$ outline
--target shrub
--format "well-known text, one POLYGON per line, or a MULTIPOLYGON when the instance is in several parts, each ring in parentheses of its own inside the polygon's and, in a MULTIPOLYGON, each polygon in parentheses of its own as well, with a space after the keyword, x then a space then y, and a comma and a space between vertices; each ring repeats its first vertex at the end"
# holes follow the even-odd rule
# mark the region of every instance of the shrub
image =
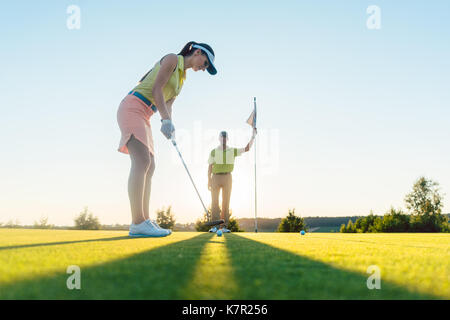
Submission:
POLYGON ((227 228, 232 232, 244 232, 244 230, 240 229, 240 227, 238 223, 237 219, 231 217, 231 213, 230 215, 229 222, 227 228))
POLYGON ((169 206, 166 211, 164 208, 157 210, 157 216, 156 221, 161 228, 168 229, 172 229, 174 226, 176 221, 175 220, 174 214, 172 213, 171 206, 169 206))
POLYGON ((446 223, 443 223, 441 230, 441 232, 450 233, 450 225, 448 221, 444 222, 446 223))
MULTIPOLYGON (((204 213, 202 218, 197 220, 195 224, 195 227, 196 231, 201 232, 207 232, 213 227, 209 226, 206 226, 205 223, 209 221, 208 220, 206 213, 204 213)), ((227 228, 232 232, 242 232, 245 230, 240 229, 237 219, 235 219, 232 215, 232 211, 230 208, 229 215, 229 220, 227 228)), ((208 212, 210 216, 211 214, 211 208, 208 208, 208 212)))
POLYGON ((359 220, 361 220, 360 225, 361 226, 356 228, 357 232, 365 233, 368 232, 377 232, 376 225, 379 225, 379 221, 377 221, 377 217, 374 215, 372 211, 371 212, 371 213, 366 217, 358 219, 359 220))
POLYGON ((300 217, 295 215, 295 208, 291 210, 290 209, 287 216, 281 220, 281 221, 278 227, 277 232, 299 232, 302 230, 307 230, 307 228, 303 218, 300 217))
POLYGON ((383 217, 379 231, 384 232, 408 232, 410 229, 410 216, 403 213, 401 209, 397 210, 396 211, 392 206, 390 210, 383 217))
POLYGON ((442 215, 437 213, 431 214, 426 213, 422 215, 412 215, 411 217, 410 230, 413 232, 440 232, 446 229, 446 223, 445 219, 442 215))
POLYGON ((414 232, 439 232, 446 229, 447 218, 442 215, 443 197, 439 191, 439 185, 438 183, 424 177, 420 177, 413 186, 413 190, 405 196, 405 202, 408 210, 411 212, 412 216, 410 222, 410 230, 414 232))
MULTIPOLYGON (((195 223, 195 230, 198 232, 207 232, 209 231, 211 227, 210 226, 206 226, 205 223, 208 222, 208 218, 206 213, 203 213, 203 214, 202 218, 197 220, 195 223)), ((211 208, 209 208, 208 211, 209 215, 211 215, 211 208)))
POLYGON ((101 226, 98 217, 94 217, 93 214, 88 212, 88 208, 86 206, 83 211, 74 219, 75 225, 75 229, 88 230, 99 230, 101 226))
MULTIPOLYGON (((340 232, 349 233, 356 233, 357 231, 356 226, 350 218, 346 226, 344 225, 341 226, 341 231, 342 229, 344 230, 340 232)), ((357 219, 355 223, 358 222, 359 219, 357 219)))
POLYGON ((52 225, 48 224, 48 217, 42 217, 39 221, 35 221, 33 227, 33 228, 40 229, 50 229, 54 227, 54 225, 52 225))

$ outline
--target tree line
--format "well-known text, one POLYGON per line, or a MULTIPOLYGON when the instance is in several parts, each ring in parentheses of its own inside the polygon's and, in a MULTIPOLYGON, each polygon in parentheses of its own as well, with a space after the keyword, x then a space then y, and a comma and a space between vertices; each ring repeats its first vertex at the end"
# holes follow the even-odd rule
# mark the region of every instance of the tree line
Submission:
MULTIPOLYGON (((349 219, 347 225, 342 224, 339 232, 346 233, 387 232, 450 232, 449 216, 442 214, 443 200, 443 196, 440 192, 439 183, 421 176, 413 185, 413 190, 405 196, 405 202, 408 213, 392 208, 383 216, 375 216, 372 211, 367 217, 360 217, 355 220, 349 219)), ((281 219, 277 229, 278 232, 298 232, 302 230, 306 231, 309 229, 304 218, 295 215, 295 209, 291 209, 285 218, 281 219)), ((318 218, 311 220, 317 223, 318 218)), ((326 219, 322 224, 329 223, 326 219)))
MULTIPOLYGON (((311 230, 322 227, 337 227, 341 224, 339 231, 343 233, 388 232, 450 232, 449 215, 442 214, 443 196, 440 192, 438 183, 421 176, 413 185, 413 190, 405 196, 405 202, 408 212, 392 208, 382 216, 375 216, 372 211, 368 216, 340 217, 309 217, 303 218, 295 215, 295 209, 289 209, 288 215, 284 218, 269 219, 265 218, 258 218, 258 230, 264 232, 295 232, 311 230), (348 220, 346 225, 344 219, 348 220)), ((112 230, 126 230, 129 225, 102 226, 98 217, 95 217, 86 207, 74 220, 75 226, 70 229, 89 230, 107 229, 112 230)), ((176 221, 171 206, 167 208, 158 209, 156 213, 156 222, 162 227, 168 229, 174 229, 176 221)), ((254 219, 250 218, 235 219, 232 215, 231 209, 228 227, 232 232, 254 231, 254 219)), ((206 226, 207 216, 205 212, 202 218, 197 220, 194 224, 188 224, 184 226, 187 232, 192 226, 197 231, 202 232, 207 231, 211 228, 206 226)), ((43 218, 33 224, 32 228, 47 229, 60 228, 48 223, 48 218, 43 218)), ((0 227, 15 228, 21 227, 18 221, 14 222, 11 221, 5 224, 0 223, 0 227)))
POLYGON ((404 212, 400 209, 395 210, 392 206, 389 211, 381 217, 375 216, 372 212, 369 216, 360 218, 355 221, 349 220, 347 225, 343 224, 340 229, 340 232, 345 233, 387 232, 450 232, 449 221, 449 217, 442 214, 443 200, 443 196, 439 191, 439 184, 422 176, 414 184, 413 189, 404 199, 408 213, 404 212))

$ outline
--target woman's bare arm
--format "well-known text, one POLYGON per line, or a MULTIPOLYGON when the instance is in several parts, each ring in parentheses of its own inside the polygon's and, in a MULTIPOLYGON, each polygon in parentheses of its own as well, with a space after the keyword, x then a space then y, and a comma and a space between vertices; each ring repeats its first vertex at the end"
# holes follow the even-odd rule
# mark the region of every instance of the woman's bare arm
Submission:
POLYGON ((172 119, 172 107, 174 100, 175 102, 175 97, 173 98, 168 101, 167 102, 166 104, 170 119, 172 119))
POLYGON ((169 54, 163 58, 161 62, 161 66, 156 77, 155 82, 153 86, 152 93, 154 101, 153 102, 160 113, 162 119, 171 119, 171 112, 170 114, 165 101, 164 102, 163 89, 167 83, 172 73, 178 62, 178 57, 174 54, 169 54))

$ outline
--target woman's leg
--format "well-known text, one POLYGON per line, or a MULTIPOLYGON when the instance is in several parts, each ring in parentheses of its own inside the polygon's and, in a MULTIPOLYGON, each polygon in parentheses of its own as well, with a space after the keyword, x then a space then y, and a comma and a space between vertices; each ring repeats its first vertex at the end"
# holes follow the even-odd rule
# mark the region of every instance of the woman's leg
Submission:
POLYGON ((154 157, 150 152, 150 159, 151 163, 146 175, 145 184, 144 195, 143 206, 143 210, 144 216, 146 220, 149 219, 149 206, 151 190, 152 177, 155 169, 155 164, 154 157))
POLYGON ((132 216, 132 224, 139 224, 145 221, 143 206, 143 199, 146 176, 151 164, 150 154, 147 147, 132 135, 127 145, 131 160, 131 166, 128 184, 128 190, 132 216))

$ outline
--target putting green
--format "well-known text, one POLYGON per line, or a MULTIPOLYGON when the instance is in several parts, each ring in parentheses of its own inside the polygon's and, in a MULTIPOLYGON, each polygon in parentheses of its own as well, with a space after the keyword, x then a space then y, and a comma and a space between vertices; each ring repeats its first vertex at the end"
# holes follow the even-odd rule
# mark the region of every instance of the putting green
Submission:
POLYGON ((345 234, 313 233, 302 236, 298 234, 266 233, 243 233, 225 234, 221 237, 209 233, 175 232, 166 238, 148 238, 130 239, 124 231, 88 231, 0 229, 0 299, 450 299, 450 234, 345 234), (73 265, 80 266, 81 290, 68 290, 66 283, 68 278, 67 267, 73 265), (368 290, 367 285, 367 268, 372 265, 377 266, 381 273, 381 289, 368 290))

